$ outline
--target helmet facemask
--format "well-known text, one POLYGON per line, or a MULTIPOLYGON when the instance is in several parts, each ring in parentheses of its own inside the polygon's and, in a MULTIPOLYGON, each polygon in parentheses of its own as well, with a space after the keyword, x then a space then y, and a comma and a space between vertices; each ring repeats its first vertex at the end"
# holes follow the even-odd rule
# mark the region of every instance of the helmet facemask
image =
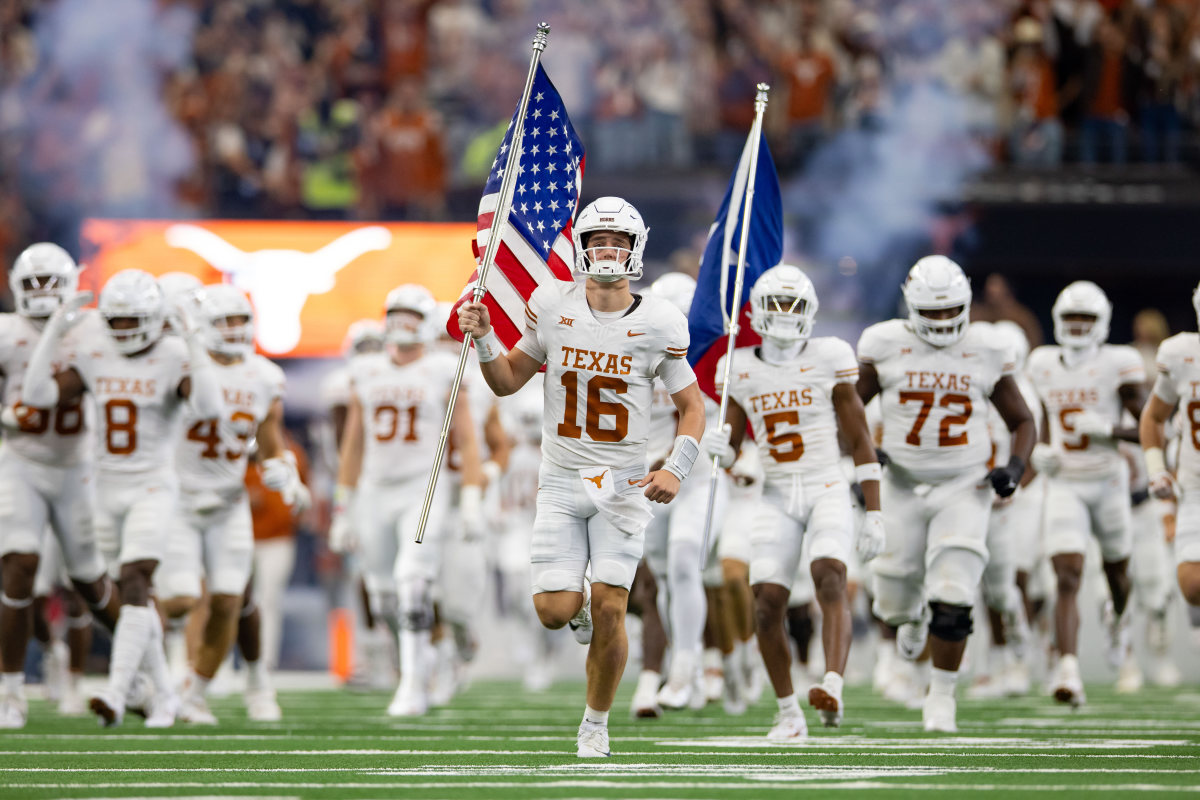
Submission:
POLYGON ((134 355, 147 349, 159 339, 162 333, 164 319, 161 313, 155 314, 151 313, 137 314, 119 313, 111 316, 105 315, 109 335, 118 351, 127 356, 134 355))
POLYGON ((603 282, 614 282, 625 278, 637 280, 642 273, 641 248, 637 247, 636 236, 625 232, 599 230, 581 236, 582 247, 578 259, 580 263, 579 271, 596 280, 603 282))
POLYGON ((964 337, 969 319, 969 305, 934 308, 919 308, 910 304, 909 309, 909 321, 915 333, 923 340, 936 347, 945 347, 955 344, 964 337))
POLYGON ((427 338, 425 329, 426 321, 424 316, 415 310, 398 308, 388 310, 385 319, 385 338, 387 343, 401 349, 412 348, 424 344, 427 338))
POLYGON ((1097 315, 1086 313, 1066 313, 1056 316, 1054 321, 1055 339, 1062 347, 1077 348, 1083 348, 1091 345, 1095 340, 1096 331, 1099 321, 1097 315))
POLYGON ((49 317, 75 290, 76 282, 70 277, 52 273, 24 276, 19 280, 18 289, 14 298, 17 312, 24 316, 37 319, 49 317))
POLYGON ((230 314, 209 320, 209 336, 207 346, 211 352, 231 358, 244 358, 254 351, 254 322, 251 316, 244 314, 230 314))
POLYGON ((811 335, 817 304, 799 294, 775 292, 755 298, 755 302, 751 309, 751 328, 762 337, 783 344, 791 343, 807 339, 811 335))

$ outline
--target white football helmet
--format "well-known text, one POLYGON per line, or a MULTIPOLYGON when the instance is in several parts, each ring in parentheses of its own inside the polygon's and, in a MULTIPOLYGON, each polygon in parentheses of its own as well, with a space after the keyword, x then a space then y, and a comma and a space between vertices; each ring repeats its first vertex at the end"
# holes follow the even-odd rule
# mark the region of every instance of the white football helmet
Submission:
POLYGON ((686 273, 678 272, 668 272, 654 281, 649 288, 650 292, 675 306, 686 317, 689 313, 696 287, 696 280, 686 273))
POLYGON ((1010 320, 1001 320, 991 324, 997 340, 1002 342, 1014 352, 1016 369, 1019 371, 1023 370, 1030 352, 1030 345, 1024 329, 1018 324, 1010 320))
POLYGON ((750 327, 762 337, 781 342, 793 342, 807 339, 811 334, 819 303, 815 289, 809 278, 796 265, 778 264, 761 274, 750 291, 750 327))
POLYGON ((934 255, 921 258, 911 269, 902 290, 909 315, 909 323, 916 335, 935 347, 946 347, 959 341, 966 335, 972 296, 970 285, 960 266, 946 256, 934 255), (958 308, 953 316, 943 319, 936 319, 926 316, 924 312, 958 308))
POLYGON ((412 346, 433 341, 436 336, 436 324, 435 314, 437 306, 436 298, 425 287, 418 284, 403 284, 390 291, 385 302, 385 338, 388 343, 402 347, 412 346), (417 315, 417 320, 414 325, 409 315, 417 315))
POLYGON ((48 318, 65 300, 76 293, 78 278, 78 267, 70 255, 58 245, 48 242, 41 242, 29 246, 20 253, 9 272, 9 282, 17 312, 23 316, 33 318, 48 318))
POLYGON ((597 199, 584 208, 576 220, 572 232, 575 248, 575 268, 577 273, 602 281, 615 281, 624 278, 635 280, 641 276, 643 255, 649 230, 645 225, 640 214, 631 204, 619 197, 608 196, 597 199), (608 247, 589 253, 586 247, 590 235, 602 231, 614 231, 626 234, 631 238, 630 248, 608 247), (593 260, 593 256, 602 254, 615 253, 616 259, 593 260))
POLYGON ((361 354, 382 351, 384 344, 384 327, 379 321, 372 319, 362 319, 354 322, 349 326, 343 344, 343 354, 348 358, 361 354))
POLYGON ((1091 281, 1075 281, 1062 290, 1051 309, 1055 339, 1061 347, 1079 349, 1104 343, 1108 339, 1112 305, 1101 288, 1091 281), (1064 318, 1069 315, 1083 315, 1093 317, 1093 322, 1067 322, 1064 318))
POLYGON ((148 273, 135 269, 127 269, 114 274, 103 287, 98 302, 98 311, 106 321, 108 331, 118 351, 126 355, 137 353, 154 344, 162 335, 165 316, 165 301, 162 291, 153 277, 148 273), (114 327, 114 322, 121 319, 133 319, 137 323, 130 327, 114 327))
POLYGON ((229 284, 215 284, 204 288, 199 294, 198 313, 207 349, 211 352, 235 358, 244 358, 254 350, 254 314, 252 304, 239 289, 229 284))

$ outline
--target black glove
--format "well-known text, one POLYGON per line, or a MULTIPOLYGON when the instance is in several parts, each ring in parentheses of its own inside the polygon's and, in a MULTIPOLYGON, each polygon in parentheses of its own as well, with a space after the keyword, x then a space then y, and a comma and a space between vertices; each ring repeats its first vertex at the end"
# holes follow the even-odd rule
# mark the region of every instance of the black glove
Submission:
POLYGON ((881 468, 888 466, 890 462, 890 457, 884 449, 876 447, 875 450, 878 462, 881 468))
POLYGON ((1025 468, 1024 461, 1014 455, 1006 466, 994 468, 986 476, 998 496, 1004 498, 1011 496, 1017 489, 1025 468))

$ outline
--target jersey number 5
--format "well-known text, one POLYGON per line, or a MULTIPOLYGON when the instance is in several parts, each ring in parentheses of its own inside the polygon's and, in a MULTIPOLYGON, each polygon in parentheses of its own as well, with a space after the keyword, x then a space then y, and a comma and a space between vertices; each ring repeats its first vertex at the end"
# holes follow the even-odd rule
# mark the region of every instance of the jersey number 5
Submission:
MULTIPOLYGON (((936 404, 948 410, 953 406, 959 406, 962 413, 948 414, 942 418, 939 428, 937 446, 942 447, 958 446, 967 444, 968 438, 966 431, 951 433, 951 426, 965 425, 969 420, 972 410, 972 404, 969 396, 955 393, 948 393, 943 395, 936 404)), ((899 396, 900 403, 919 402, 921 406, 913 425, 905 440, 907 444, 919 447, 921 443, 921 431, 935 403, 935 393, 931 391, 900 391, 899 396)))
POLYGON ((770 453, 776 463, 786 463, 798 460, 804 455, 804 444, 800 432, 779 433, 775 430, 780 424, 791 425, 797 425, 799 421, 799 413, 793 410, 765 414, 763 420, 767 441, 770 446, 770 453), (785 445, 789 449, 783 449, 785 445))
POLYGON ((579 380, 578 372, 563 372, 560 380, 566 392, 564 403, 564 419, 557 427, 557 435, 571 439, 581 439, 584 429, 591 440, 598 442, 618 442, 623 440, 628 432, 628 410, 621 402, 601 400, 601 390, 608 389, 618 395, 625 394, 628 389, 627 383, 620 378, 601 375, 592 376, 586 383, 585 427, 578 426, 579 380), (610 429, 600 427, 600 416, 614 416, 615 426, 610 429))

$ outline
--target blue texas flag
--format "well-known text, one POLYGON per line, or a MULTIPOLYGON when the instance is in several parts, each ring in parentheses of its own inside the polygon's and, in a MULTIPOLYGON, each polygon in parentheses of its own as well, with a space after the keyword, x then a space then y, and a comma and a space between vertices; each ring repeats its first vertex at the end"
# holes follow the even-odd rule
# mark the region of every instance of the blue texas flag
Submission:
POLYGON ((781 195, 777 174, 765 137, 762 135, 757 162, 742 293, 735 306, 733 294, 741 235, 745 195, 750 169, 752 141, 749 137, 709 234, 701 262, 696 289, 689 315, 690 346, 688 359, 695 370, 700 388, 716 400, 716 365, 727 349, 727 319, 733 306, 739 310, 740 328, 735 344, 738 348, 759 343, 760 339, 749 327, 749 293, 757 278, 781 260, 783 227, 781 195))

